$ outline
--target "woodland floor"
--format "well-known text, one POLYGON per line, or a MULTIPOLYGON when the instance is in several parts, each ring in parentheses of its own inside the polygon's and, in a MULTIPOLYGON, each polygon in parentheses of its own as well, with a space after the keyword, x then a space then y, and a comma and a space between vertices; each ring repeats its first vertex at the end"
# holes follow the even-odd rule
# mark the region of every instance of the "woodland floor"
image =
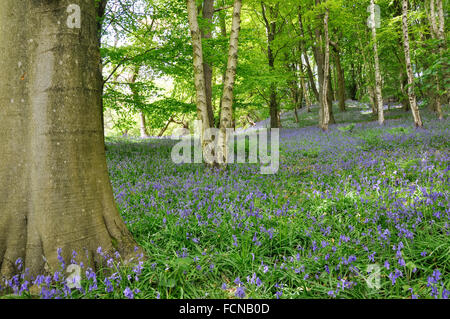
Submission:
POLYGON ((292 112, 282 116, 280 171, 275 175, 259 175, 259 165, 233 164, 226 173, 208 170, 201 165, 190 164, 176 165, 170 161, 170 151, 174 142, 169 140, 126 140, 109 139, 108 144, 108 162, 115 195, 120 211, 137 240, 150 257, 143 270, 144 280, 130 284, 141 291, 136 297, 149 298, 412 298, 449 297, 450 281, 450 209, 449 196, 450 138, 448 116, 442 122, 422 107, 425 129, 414 129, 411 113, 395 108, 386 111, 386 125, 380 128, 362 103, 349 101, 347 112, 334 111, 338 125, 332 125, 326 134, 314 126, 318 122, 316 113, 299 112, 300 123, 295 123, 292 112), (380 274, 379 289, 368 283, 370 267, 380 274))
POLYGON ((175 141, 168 139, 127 139, 107 138, 107 160, 115 197, 122 216, 148 258, 133 267, 117 267, 120 257, 103 255, 110 267, 97 274, 84 268, 80 289, 67 288, 64 268, 51 276, 40 276, 31 283, 18 275, 6 283, 0 282, 0 291, 6 287, 15 294, 6 297, 39 298, 409 298, 450 298, 450 222, 449 183, 450 156, 449 107, 444 108, 446 116, 441 122, 422 108, 425 129, 414 129, 411 114, 399 109, 386 110, 386 125, 380 127, 362 104, 350 101, 345 114, 335 110, 337 125, 331 125, 328 133, 316 128, 317 114, 299 111, 300 123, 296 123, 289 114, 282 115, 283 125, 280 135, 280 169, 276 175, 261 175, 259 164, 232 164, 226 172, 208 169, 199 164, 173 164, 170 154, 175 141))

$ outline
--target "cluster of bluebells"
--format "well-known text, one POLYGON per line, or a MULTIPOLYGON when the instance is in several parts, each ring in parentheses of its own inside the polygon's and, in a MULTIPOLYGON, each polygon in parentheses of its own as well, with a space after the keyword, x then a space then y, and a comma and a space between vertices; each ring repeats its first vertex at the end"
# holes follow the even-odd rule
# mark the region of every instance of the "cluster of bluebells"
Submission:
POLYGON ((437 269, 433 271, 432 275, 427 278, 427 285, 431 290, 431 296, 437 299, 439 298, 446 299, 450 299, 450 290, 445 287, 441 272, 437 269))
POLYGON ((59 262, 59 269, 50 274, 33 276, 29 274, 29 269, 24 267, 21 257, 15 262, 16 268, 21 273, 9 279, 4 279, 0 286, 0 293, 3 291, 18 296, 38 296, 43 299, 79 298, 86 295, 95 297, 104 296, 112 296, 132 299, 141 292, 138 288, 132 289, 127 286, 124 290, 122 286, 129 283, 135 284, 139 281, 139 277, 142 273, 143 267, 143 254, 136 251, 135 261, 131 271, 127 276, 128 280, 124 280, 120 271, 122 260, 120 255, 117 251, 111 255, 104 252, 100 246, 97 250, 98 256, 102 259, 102 263, 106 265, 101 272, 101 279, 98 278, 98 274, 89 267, 85 267, 84 262, 77 262, 78 253, 73 251, 68 265, 62 255, 62 249, 57 249, 57 259, 59 262), (76 265, 80 271, 79 276, 75 275, 70 267, 76 265))

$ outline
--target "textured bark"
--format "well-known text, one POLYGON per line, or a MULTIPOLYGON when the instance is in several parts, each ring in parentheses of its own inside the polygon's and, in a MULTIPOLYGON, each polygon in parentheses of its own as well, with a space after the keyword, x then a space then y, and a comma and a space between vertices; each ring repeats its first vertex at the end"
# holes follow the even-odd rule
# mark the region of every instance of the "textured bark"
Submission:
POLYGON ((146 121, 145 114, 141 111, 140 113, 139 111, 140 123, 140 132, 141 138, 147 138, 149 136, 146 125, 146 121))
POLYGON ((410 110, 409 99, 406 88, 408 83, 408 80, 406 75, 405 72, 401 72, 399 78, 400 76, 400 81, 401 97, 401 101, 403 108, 404 111, 407 112, 410 110))
MULTIPOLYGON (((214 115, 212 99, 212 84, 213 72, 212 65, 204 60, 203 63, 204 73, 205 89, 207 108, 209 122, 211 126, 214 126, 214 115)), ((204 0, 203 3, 202 17, 208 21, 211 25, 213 21, 214 9, 214 0, 204 0)), ((211 29, 208 25, 208 27, 202 30, 202 39, 212 39, 212 34, 211 29)))
MULTIPOLYGON (((447 39, 445 33, 445 19, 443 5, 443 0, 436 0, 438 11, 438 19, 439 23, 438 28, 438 35, 440 40, 439 49, 441 58, 443 57, 444 53, 447 49, 447 39)), ((448 61, 443 60, 444 66, 443 68, 444 76, 443 78, 445 79, 449 78, 449 69, 450 69, 448 61)), ((450 93, 448 89, 446 92, 447 104, 450 100, 450 93)), ((440 110, 441 112, 442 114, 442 110, 440 110)))
MULTIPOLYGON (((325 69, 325 50, 323 49, 324 45, 328 45, 328 52, 329 50, 329 37, 328 40, 328 44, 324 43, 323 37, 320 30, 316 27, 315 34, 319 45, 313 47, 313 51, 317 66, 319 83, 319 102, 320 106, 327 105, 327 115, 328 119, 327 124, 334 124, 335 121, 332 108, 333 104, 332 93, 331 77, 329 76, 330 72, 330 66, 328 60, 328 69, 326 70, 325 69), (325 71, 329 74, 326 86, 327 90, 325 92, 326 104, 322 103, 323 98, 322 93, 323 95, 324 79, 325 71)), ((319 122, 323 124, 324 116, 323 107, 319 107, 319 122)), ((316 0, 316 4, 320 4, 320 0, 316 0)), ((326 30, 327 34, 330 31, 326 30)))
POLYGON ((383 107, 382 88, 382 81, 379 62, 377 43, 377 36, 375 18, 375 7, 374 0, 371 0, 370 9, 371 7, 371 25, 373 45, 374 55, 375 79, 375 92, 377 104, 378 121, 380 125, 384 125, 384 111, 383 107))
POLYGON ((416 127, 422 127, 423 125, 420 115, 416 100, 416 96, 414 90, 414 80, 411 62, 409 43, 408 26, 407 18, 408 10, 408 0, 403 0, 402 11, 403 11, 402 18, 402 26, 403 34, 404 50, 406 65, 406 69, 408 80, 408 93, 410 104, 411 109, 415 124, 416 127))
POLYGON ((303 95, 305 99, 307 107, 307 111, 308 113, 312 111, 310 109, 311 105, 311 101, 309 97, 308 92, 306 88, 305 82, 303 77, 301 77, 301 84, 303 92, 303 95))
MULTIPOLYGON (((261 5, 262 13, 266 29, 267 35, 267 50, 268 62, 270 70, 273 71, 275 70, 275 56, 273 50, 273 43, 275 39, 277 24, 276 19, 277 21, 278 12, 279 8, 277 3, 274 7, 270 7, 266 8, 266 4, 261 1, 261 5), (270 14, 269 19, 267 13, 267 9, 270 14)), ((271 128, 280 128, 280 121, 278 108, 276 83, 272 82, 270 86, 270 97, 269 102, 270 118, 270 122, 271 128)))
MULTIPOLYGON (((436 21, 436 17, 435 2, 434 0, 430 0, 430 13, 428 17, 430 22, 431 30, 431 35, 433 39, 438 39, 442 42, 445 41, 445 36, 443 33, 443 29, 441 30, 441 14, 442 16, 442 22, 443 20, 443 12, 439 14, 439 27, 436 21)), ((440 80, 439 75, 435 75, 435 81, 436 89, 432 97, 435 103, 431 104, 431 110, 438 114, 439 119, 443 119, 442 104, 442 100, 440 94, 440 80)), ((443 56, 443 47, 441 42, 439 46, 439 53, 441 60, 443 56)), ((442 1, 437 0, 438 4, 440 2, 439 9, 442 9, 442 1)), ((442 26, 443 27, 443 22, 442 26)))
POLYGON ((335 55, 334 54, 337 74, 338 90, 337 89, 338 94, 339 108, 342 112, 346 112, 345 101, 346 97, 345 88, 345 79, 344 72, 342 68, 341 62, 339 45, 336 43, 332 43, 335 55))
POLYGON ((301 12, 301 8, 299 6, 299 12, 298 16, 300 31, 300 33, 303 39, 300 42, 300 46, 302 51, 309 80, 310 84, 310 86, 318 102, 320 100, 319 93, 317 89, 315 80, 310 64, 307 50, 305 44, 305 40, 304 42, 305 35, 303 25, 301 12))
POLYGON ((213 165, 216 160, 212 157, 207 155, 211 153, 207 145, 212 146, 210 138, 205 133, 206 129, 210 128, 209 118, 207 108, 207 103, 204 72, 203 65, 203 54, 201 33, 199 28, 196 1, 194 0, 186 0, 190 30, 191 34, 193 50, 194 79, 196 91, 196 97, 197 113, 198 119, 202 122, 201 143, 205 162, 209 165, 213 165))
POLYGON ((225 77, 223 94, 221 107, 220 130, 218 145, 219 152, 218 157, 219 164, 226 168, 228 161, 228 138, 227 129, 234 127, 233 126, 233 92, 236 75, 236 72, 238 60, 238 50, 239 36, 241 21, 241 16, 242 0, 235 0, 234 3, 233 15, 230 38, 230 40, 226 75, 225 77))
POLYGON ((326 9, 324 17, 324 34, 325 50, 324 48, 323 82, 321 92, 321 99, 320 103, 322 112, 321 110, 322 115, 320 119, 320 126, 324 132, 328 130, 329 121, 330 117, 329 112, 329 102, 327 96, 329 81, 329 57, 330 53, 329 46, 328 21, 329 15, 328 9, 326 9))
POLYGON ((135 243, 119 214, 115 204, 107 170, 101 122, 101 97, 102 79, 100 71, 100 57, 95 3, 91 1, 80 1, 82 27, 70 29, 66 26, 68 1, 3 0, 0 5, 0 66, 2 73, 0 80, 0 117, 2 121, 0 128, 0 185, 9 185, 0 191, 0 274, 8 276, 17 271, 13 263, 20 257, 32 276, 59 268, 57 249, 62 248, 62 256, 68 264, 73 250, 78 252, 79 260, 95 269, 96 264, 91 257, 100 245, 105 250, 119 249, 125 258, 133 251, 135 243))

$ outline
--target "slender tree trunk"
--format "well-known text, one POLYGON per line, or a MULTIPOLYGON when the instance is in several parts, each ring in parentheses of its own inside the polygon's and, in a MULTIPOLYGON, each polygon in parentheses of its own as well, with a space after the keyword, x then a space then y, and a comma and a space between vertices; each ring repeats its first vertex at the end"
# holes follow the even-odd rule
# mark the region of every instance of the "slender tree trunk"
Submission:
MULTIPOLYGON (((221 35, 223 38, 227 38, 227 29, 225 17, 224 15, 221 15, 219 16, 220 20, 220 25, 221 35)), ((221 108, 220 106, 219 111, 218 121, 216 123, 215 127, 220 128, 221 108)), ((226 68, 228 67, 225 67, 222 72, 222 82, 225 83, 226 73, 226 68)), ((219 107, 220 105, 221 107, 222 103, 223 96, 221 95, 219 103, 219 107)))
MULTIPOLYGON (((438 39, 442 42, 445 41, 445 36, 443 32, 443 28, 441 31, 441 14, 442 16, 442 28, 443 26, 443 12, 439 14, 439 27, 436 23, 436 19, 435 2, 434 0, 430 0, 430 13, 428 17, 430 22, 431 28, 431 35, 433 39, 438 39)), ((442 99, 440 95, 440 78, 438 74, 435 77, 435 81, 436 89, 433 95, 434 104, 429 104, 432 106, 431 109, 438 114, 439 119, 443 119, 442 104, 442 99)), ((439 53, 441 60, 443 57, 443 45, 441 42, 439 45, 439 53)), ((442 1, 437 0, 438 4, 438 11, 443 10, 442 5, 442 1)))
POLYGON ((220 129, 220 133, 218 143, 218 161, 224 168, 228 163, 228 138, 227 129, 232 128, 233 126, 233 92, 236 74, 236 70, 238 61, 238 44, 241 20, 241 16, 242 0, 234 0, 234 5, 229 48, 227 68, 224 84, 224 88, 221 108, 220 129))
POLYGON ((305 63, 305 65, 307 72, 310 84, 310 86, 318 102, 320 100, 319 93, 317 89, 313 73, 310 64, 307 50, 305 44, 304 38, 305 36, 303 25, 301 12, 301 8, 299 6, 299 12, 298 16, 300 31, 300 33, 303 39, 300 41, 300 45, 305 63))
MULTIPOLYGON (((204 59, 203 63, 205 83, 205 90, 208 116, 211 127, 215 126, 214 125, 214 115, 212 99, 212 82, 213 72, 212 65, 204 59)), ((209 23, 208 27, 202 30, 202 39, 212 39, 212 34, 210 26, 213 22, 214 10, 214 0, 203 0, 203 6, 202 15, 204 19, 206 19, 209 23)))
POLYGON ((329 122, 329 102, 327 97, 329 81, 329 43, 328 26, 328 22, 329 14, 328 9, 326 9, 324 19, 324 42, 325 47, 324 51, 323 80, 321 96, 321 102, 322 116, 320 126, 323 131, 327 131, 329 122))
POLYGON ((191 34, 193 49, 194 80, 195 83, 196 93, 197 115, 202 124, 201 139, 204 161, 209 165, 213 165, 215 162, 215 155, 212 148, 214 147, 211 137, 206 134, 206 130, 211 127, 209 122, 209 118, 208 114, 204 72, 203 65, 203 53, 201 35, 198 22, 196 0, 186 0, 188 13, 188 17, 191 34))
MULTIPOLYGON (((276 20, 278 13, 278 4, 275 8, 269 7, 270 17, 270 22, 266 13, 266 5, 261 0, 261 7, 267 34, 267 49, 268 61, 269 67, 272 72, 275 70, 275 57, 272 46, 275 39, 276 29, 276 20)), ((276 83, 272 82, 270 86, 270 98, 269 102, 270 116, 270 120, 271 128, 280 128, 280 121, 278 108, 277 95, 277 90, 276 83)))
POLYGON ((335 124, 336 122, 334 117, 333 106, 333 95, 334 97, 332 82, 331 71, 330 54, 328 58, 329 59, 328 66, 328 93, 327 95, 328 103, 329 123, 330 124, 335 124))
POLYGON ((420 115, 416 100, 416 96, 414 90, 414 80, 412 67, 411 62, 409 43, 408 26, 407 13, 408 15, 408 0, 403 0, 403 8, 402 23, 403 35, 404 49, 406 65, 406 70, 408 78, 408 93, 410 104, 411 109, 415 124, 416 127, 422 127, 423 125, 420 115))
MULTIPOLYGON (((449 69, 450 69, 448 61, 443 59, 444 52, 446 52, 447 48, 447 44, 445 32, 445 19, 443 5, 443 0, 436 0, 438 11, 438 19, 439 21, 438 34, 440 41, 439 48, 441 59, 442 59, 444 64, 443 68, 444 76, 443 78, 445 79, 449 78, 449 69)), ((449 90, 446 90, 446 96, 447 104, 450 100, 450 94, 449 90)), ((442 109, 438 110, 438 111, 440 118, 443 118, 442 111, 442 109)))
MULTIPOLYGON (((323 50, 324 43, 322 35, 320 30, 316 28, 315 32, 319 45, 313 47, 313 51, 317 66, 319 82, 319 104, 322 106, 327 104, 327 125, 336 123, 334 117, 332 108, 333 104, 332 95, 333 97, 332 89, 330 73, 330 66, 328 60, 328 68, 329 69, 325 70, 325 50, 323 50), (321 95, 325 86, 327 88, 325 96, 326 100, 327 100, 325 104, 322 102, 323 98, 321 95), (324 87, 324 77, 326 71, 328 75, 327 78, 327 83, 324 87)), ((323 124, 324 116, 324 112, 321 106, 319 109, 319 122, 323 124)), ((316 0, 316 4, 320 4, 320 0, 316 0)), ((328 39, 328 52, 329 50, 329 37, 328 39)), ((325 31, 328 33, 328 30, 325 31)))
POLYGON ((139 111, 140 123, 140 132, 141 138, 145 138, 149 137, 149 136, 146 125, 146 121, 145 114, 141 111, 140 113, 139 111))
POLYGON ((401 97, 401 102, 403 106, 403 110, 406 112, 410 111, 409 98, 407 93, 407 89, 406 89, 408 82, 407 76, 406 76, 404 71, 400 73, 400 79, 401 97))
MULTIPOLYGON (((139 91, 135 84, 136 84, 136 81, 139 74, 140 66, 136 66, 134 69, 130 79, 130 85, 129 83, 130 91, 131 89, 133 95, 133 99, 136 104, 139 104, 140 100, 140 96, 139 91)), ((139 113, 140 130, 140 134, 141 138, 147 138, 149 135, 147 131, 146 124, 145 114, 141 110, 139 113)))
POLYGON ((337 43, 333 43, 333 47, 335 54, 335 61, 337 74, 338 90, 338 94, 339 108, 341 112, 346 112, 345 103, 346 96, 345 91, 345 78, 341 63, 340 52, 340 51, 339 47, 337 43))
POLYGON ((164 127, 161 130, 158 135, 158 137, 160 137, 165 133, 169 126, 174 120, 174 116, 171 116, 164 127))
POLYGON ((311 101, 309 97, 308 92, 306 87, 305 82, 303 77, 301 77, 301 83, 303 92, 303 96, 304 96, 307 107, 307 111, 308 113, 311 112, 311 101))
POLYGON ((377 43, 376 21, 375 20, 375 7, 374 0, 371 0, 370 9, 371 7, 371 23, 372 35, 374 55, 375 75, 375 92, 377 103, 378 121, 380 125, 384 125, 384 111, 383 107, 382 88, 382 81, 379 62, 377 43))
POLYGON ((96 270, 98 265, 94 260, 96 250, 100 245, 106 251, 119 250, 124 258, 131 255, 136 244, 116 209, 106 163, 101 114, 102 77, 99 69, 100 57, 95 3, 91 1, 81 1, 81 28, 69 28, 67 24, 66 1, 3 0, 0 5, 0 69, 2 73, 0 80, 0 115, 2 122, 0 129, 0 184, 7 185, 0 193, 0 274, 8 276, 17 272, 15 261, 20 257, 31 275, 43 274, 59 269, 57 248, 61 248, 63 258, 68 265, 73 251, 78 252, 78 260, 96 270))

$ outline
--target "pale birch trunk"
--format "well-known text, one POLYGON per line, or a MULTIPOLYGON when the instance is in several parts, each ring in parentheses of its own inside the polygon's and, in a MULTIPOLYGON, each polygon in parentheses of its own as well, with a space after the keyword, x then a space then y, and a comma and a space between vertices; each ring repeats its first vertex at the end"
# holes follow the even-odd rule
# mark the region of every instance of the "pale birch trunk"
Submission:
POLYGON ((235 0, 234 3, 233 15, 230 38, 227 68, 225 75, 224 88, 223 92, 220 116, 220 131, 218 143, 218 163, 224 167, 228 164, 228 139, 229 137, 226 130, 233 127, 233 91, 235 82, 238 59, 238 48, 241 19, 242 0, 235 0))
MULTIPOLYGON (((204 60, 203 62, 205 82, 205 92, 206 96, 207 108, 209 122, 212 128, 214 125, 214 113, 212 99, 212 86, 213 70, 212 65, 204 60)), ((214 11, 214 0, 203 0, 203 6, 202 15, 204 19, 208 20, 208 22, 210 25, 213 21, 214 11)), ((209 25, 202 32, 202 39, 212 39, 212 33, 209 25)))
POLYGON ((149 136, 146 125, 146 121, 145 114, 141 111, 139 112, 140 124, 140 134, 141 138, 145 138, 149 137, 149 136))
POLYGON ((78 262, 82 261, 88 267, 97 269, 99 265, 94 260, 97 248, 101 246, 105 252, 119 249, 124 257, 133 253, 135 243, 116 207, 107 170, 101 114, 102 77, 100 70, 100 56, 95 1, 81 1, 81 27, 70 28, 66 23, 68 17, 67 8, 71 1, 2 0, 0 4, 0 71, 0 116, 2 123, 0 127, 0 184, 4 186, 0 194, 0 274, 7 276, 18 272, 15 262, 20 257, 31 275, 43 274, 60 269, 57 250, 61 248, 64 261, 69 265, 73 250, 78 253, 78 262))
POLYGON ((321 102, 322 116, 320 126, 323 131, 327 131, 329 123, 329 102, 327 97, 329 80, 329 64, 330 56, 329 41, 328 26, 329 12, 326 8, 324 19, 324 42, 325 47, 324 52, 323 81, 321 98, 321 102))
POLYGON ((377 43, 376 21, 375 20, 375 5, 374 0, 371 0, 370 8, 371 14, 371 25, 373 44, 374 55, 375 75, 375 92, 377 105, 378 121, 380 125, 384 125, 384 111, 383 107, 382 88, 382 81, 379 62, 377 43))
POLYGON ((404 44, 404 50, 406 65, 406 69, 408 80, 408 93, 410 104, 411 109, 415 124, 416 127, 422 127, 423 125, 420 115, 416 100, 416 96, 414 90, 414 77, 411 62, 409 42, 408 27, 407 15, 408 13, 408 0, 403 0, 402 11, 403 12, 402 17, 403 40, 404 44))
POLYGON ((212 150, 213 146, 211 137, 206 134, 206 130, 211 127, 209 122, 209 118, 207 108, 207 102, 203 61, 203 54, 201 33, 198 22, 197 6, 195 0, 186 0, 189 23, 191 34, 193 51, 194 80, 196 91, 196 95, 197 115, 202 124, 201 137, 201 141, 204 159, 207 165, 213 165, 215 162, 215 156, 212 150))

